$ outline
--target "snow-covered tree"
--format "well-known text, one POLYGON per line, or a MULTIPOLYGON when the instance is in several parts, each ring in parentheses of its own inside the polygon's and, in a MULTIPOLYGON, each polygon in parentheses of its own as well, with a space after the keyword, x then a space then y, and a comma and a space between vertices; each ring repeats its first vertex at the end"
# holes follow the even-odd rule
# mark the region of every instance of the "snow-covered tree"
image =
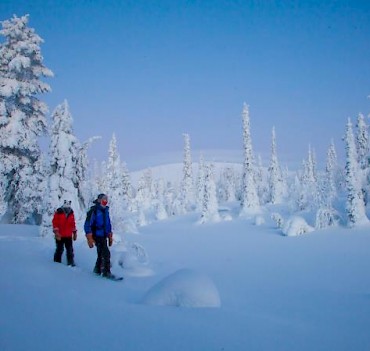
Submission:
POLYGON ((77 153, 76 176, 77 181, 76 186, 77 187, 79 204, 82 211, 88 208, 90 201, 94 200, 97 194, 102 192, 98 190, 103 188, 101 182, 98 187, 96 183, 97 179, 92 180, 89 171, 89 167, 90 165, 88 155, 88 150, 93 142, 100 139, 100 136, 95 136, 90 138, 81 145, 79 143, 79 148, 77 153))
POLYGON ((257 192, 255 181, 255 169, 253 152, 252 145, 252 140, 250 130, 250 124, 249 109, 248 105, 244 103, 243 108, 242 116, 243 126, 243 137, 244 155, 243 172, 242 197, 242 206, 241 215, 247 215, 252 213, 259 209, 260 202, 258 197, 257 192))
POLYGON ((369 138, 368 125, 366 124, 364 115, 360 113, 357 120, 357 130, 356 143, 357 149, 358 163, 361 169, 363 170, 369 167, 369 138))
POLYGON ((162 179, 158 179, 160 180, 156 181, 154 186, 155 190, 155 215, 158 220, 163 220, 168 218, 168 215, 166 210, 165 201, 165 193, 164 180, 162 179))
POLYGON ((196 194, 197 200, 197 209, 201 212, 203 207, 204 193, 205 173, 205 165, 203 155, 200 155, 198 166, 197 182, 196 186, 197 190, 196 194))
POLYGON ((125 209, 129 211, 133 211, 133 205, 132 201, 133 197, 133 189, 131 184, 131 180, 129 172, 128 172, 126 164, 123 161, 121 164, 122 190, 122 194, 124 202, 125 209))
POLYGON ((108 157, 107 168, 105 174, 105 188, 104 192, 109 195, 110 207, 110 212, 113 226, 119 230, 123 229, 125 202, 123 191, 124 190, 122 172, 122 167, 120 157, 117 146, 117 140, 114 133, 109 144, 108 157))
POLYGON ((39 190, 44 176, 41 171, 42 167, 41 154, 38 142, 38 137, 45 135, 47 130, 45 115, 47 111, 47 105, 39 100, 41 94, 51 91, 49 85, 42 81, 42 77, 52 77, 52 72, 44 66, 40 46, 43 40, 35 33, 34 29, 28 27, 28 15, 19 18, 15 16, 9 20, 3 21, 0 33, 6 39, 0 46, 0 158, 3 165, 1 178, 4 179, 5 190, 4 198, 7 205, 8 217, 12 223, 40 222, 40 214, 37 209, 41 207, 43 192, 39 190))
POLYGON ((298 208, 299 210, 312 209, 316 208, 318 204, 319 199, 318 184, 318 180, 316 170, 316 166, 315 155, 309 144, 308 156, 307 160, 304 160, 302 164, 302 169, 298 176, 299 183, 296 179, 294 190, 296 194, 298 208))
POLYGON ((325 172, 322 177, 318 178, 319 199, 318 208, 316 214, 316 222, 315 227, 318 229, 323 229, 330 226, 336 225, 339 221, 339 215, 337 211, 333 208, 333 202, 337 195, 336 173, 338 172, 337 157, 333 140, 329 147, 327 154, 327 159, 326 163, 325 172))
POLYGON ((214 178, 214 167, 211 163, 205 166, 205 173, 204 192, 203 205, 200 222, 201 223, 212 221, 212 222, 221 220, 218 211, 218 203, 217 199, 216 186, 214 178))
POLYGON ((270 164, 268 171, 269 175, 268 179, 269 187, 269 202, 273 204, 277 204, 281 203, 285 194, 285 184, 283 180, 282 174, 277 155, 276 139, 275 128, 273 128, 272 131, 271 159, 270 164))
POLYGON ((77 173, 76 167, 79 147, 77 138, 73 135, 73 119, 70 113, 68 102, 65 100, 63 103, 57 106, 52 115, 52 125, 50 135, 51 139, 49 153, 50 164, 48 190, 46 204, 42 224, 44 228, 44 235, 49 228, 51 234, 51 222, 54 211, 63 204, 63 200, 71 200, 73 209, 77 215, 81 212, 78 199, 78 184, 76 175, 77 173))
POLYGON ((233 167, 227 167, 222 171, 221 176, 221 182, 220 187, 222 190, 222 200, 226 202, 232 202, 236 200, 236 180, 235 171, 233 167))
POLYGON ((190 143, 190 138, 189 134, 183 134, 184 138, 184 151, 183 170, 183 174, 181 194, 182 204, 185 210, 189 210, 191 207, 194 201, 193 177, 192 166, 191 152, 190 143))
POLYGON ((367 221, 363 196, 361 186, 361 182, 359 172, 358 158, 351 120, 348 119, 345 136, 346 150, 346 156, 345 175, 347 190, 346 212, 349 226, 353 226, 367 221))

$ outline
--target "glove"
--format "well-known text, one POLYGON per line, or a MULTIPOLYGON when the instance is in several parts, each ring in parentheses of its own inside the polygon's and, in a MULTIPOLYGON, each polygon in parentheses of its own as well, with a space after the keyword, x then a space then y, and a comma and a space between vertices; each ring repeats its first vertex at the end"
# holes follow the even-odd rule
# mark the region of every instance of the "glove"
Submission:
POLYGON ((77 237, 77 231, 75 231, 77 230, 73 231, 73 241, 76 241, 77 237))
POLYGON ((113 235, 114 234, 110 233, 108 235, 108 242, 109 246, 112 246, 113 240, 113 235))
POLYGON ((54 236, 55 234, 55 239, 59 241, 60 239, 61 241, 61 237, 59 233, 59 229, 58 228, 54 228, 53 230, 54 236))
POLYGON ((94 244, 94 241, 92 233, 88 233, 87 235, 86 233, 86 237, 88 245, 91 248, 93 248, 94 244))

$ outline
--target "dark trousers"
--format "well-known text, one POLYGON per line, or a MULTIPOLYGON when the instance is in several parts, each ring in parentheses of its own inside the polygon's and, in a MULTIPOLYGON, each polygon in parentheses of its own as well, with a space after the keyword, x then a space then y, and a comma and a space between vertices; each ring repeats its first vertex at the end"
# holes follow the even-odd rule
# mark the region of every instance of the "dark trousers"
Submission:
POLYGON ((107 237, 104 237, 94 236, 94 239, 97 251, 97 257, 96 264, 94 270, 95 273, 101 273, 105 274, 110 273, 110 257, 111 257, 107 242, 107 237))
POLYGON ((74 260, 73 243, 72 238, 62 238, 59 240, 55 240, 56 244, 56 248, 54 256, 54 262, 58 262, 61 263, 63 251, 64 251, 64 247, 66 248, 66 252, 67 260, 68 265, 74 264, 74 260))

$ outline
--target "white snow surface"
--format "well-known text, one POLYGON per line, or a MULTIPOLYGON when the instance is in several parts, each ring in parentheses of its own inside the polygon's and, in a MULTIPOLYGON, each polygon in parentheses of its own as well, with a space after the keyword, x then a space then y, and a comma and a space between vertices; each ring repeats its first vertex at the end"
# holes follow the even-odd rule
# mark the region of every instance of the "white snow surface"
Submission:
MULTIPOLYGON (((204 225, 195 225, 198 217, 194 214, 153 223, 140 229, 139 234, 123 234, 122 238, 128 247, 135 246, 145 248, 146 255, 141 263, 153 272, 149 275, 131 276, 115 262, 122 253, 122 242, 112 245, 113 273, 126 276, 123 282, 114 282, 95 276, 91 273, 96 257, 95 249, 88 249, 82 233, 74 244, 77 268, 70 268, 53 262, 54 242, 50 237, 42 238, 38 236, 39 228, 35 226, 17 225, 0 225, 0 263, 2 268, 0 295, 0 350, 8 351, 25 350, 49 351, 84 350, 149 350, 153 351, 176 350, 232 350, 314 351, 343 350, 370 351, 370 226, 353 228, 335 227, 287 239, 270 219, 270 214, 265 214, 265 223, 257 227, 252 221, 241 218, 231 211, 234 220, 204 225), (216 285, 222 303, 219 308, 180 308, 172 306, 156 306, 141 303, 149 290, 175 272, 200 272, 216 285)), ((178 284, 184 284, 189 280, 180 274, 176 278, 178 284)))

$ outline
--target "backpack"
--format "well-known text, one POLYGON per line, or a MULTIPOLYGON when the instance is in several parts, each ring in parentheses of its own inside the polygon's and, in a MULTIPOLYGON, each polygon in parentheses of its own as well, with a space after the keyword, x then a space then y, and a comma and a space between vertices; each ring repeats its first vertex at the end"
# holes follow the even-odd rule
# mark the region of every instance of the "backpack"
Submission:
MULTIPOLYGON (((94 212, 96 216, 96 212, 97 208, 96 205, 92 205, 94 206, 91 206, 89 210, 87 211, 84 225, 86 228, 86 226, 90 221, 93 211, 94 212)), ((95 228, 96 230, 94 223, 92 226, 91 224, 91 229, 94 234, 95 228)))

